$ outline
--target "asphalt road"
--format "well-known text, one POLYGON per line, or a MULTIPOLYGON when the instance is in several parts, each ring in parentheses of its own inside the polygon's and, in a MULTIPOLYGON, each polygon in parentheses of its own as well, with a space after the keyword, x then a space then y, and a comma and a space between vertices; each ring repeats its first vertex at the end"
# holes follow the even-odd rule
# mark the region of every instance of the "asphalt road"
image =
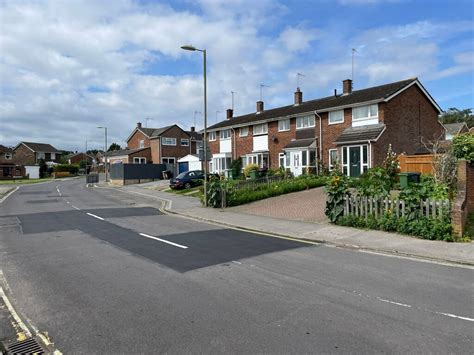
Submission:
POLYGON ((22 315, 40 330, 48 333, 63 353, 290 353, 473 353, 473 269, 456 267, 290 241, 221 227, 161 213, 153 201, 110 190, 87 188, 80 179, 37 185, 23 186, 0 205, 0 268, 9 284, 15 305, 22 315))

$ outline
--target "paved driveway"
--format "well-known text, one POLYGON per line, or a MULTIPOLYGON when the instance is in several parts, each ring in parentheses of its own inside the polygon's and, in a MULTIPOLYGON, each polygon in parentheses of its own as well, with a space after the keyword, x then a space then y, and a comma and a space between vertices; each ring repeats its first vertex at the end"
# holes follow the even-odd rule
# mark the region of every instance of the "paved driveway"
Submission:
POLYGON ((324 187, 312 189, 283 195, 231 208, 229 209, 244 213, 285 219, 319 223, 327 223, 328 220, 324 213, 326 198, 324 187))

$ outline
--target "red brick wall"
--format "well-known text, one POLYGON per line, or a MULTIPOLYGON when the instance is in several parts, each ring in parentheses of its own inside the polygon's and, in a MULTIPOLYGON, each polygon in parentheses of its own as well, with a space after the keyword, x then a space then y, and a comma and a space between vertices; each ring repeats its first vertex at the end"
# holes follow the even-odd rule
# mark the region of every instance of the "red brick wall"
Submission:
POLYGON ((147 149, 133 153, 129 155, 129 159, 128 161, 129 163, 133 163, 134 157, 137 157, 146 158, 146 162, 149 163, 152 161, 151 149, 147 149))
POLYGON ((379 115, 382 114, 386 125, 386 130, 377 143, 373 145, 374 149, 374 161, 375 165, 380 165, 385 157, 389 144, 392 144, 392 150, 398 154, 405 153, 408 155, 412 155, 425 148, 421 142, 421 136, 424 141, 433 141, 439 139, 445 130, 438 121, 438 112, 418 87, 414 85, 402 93, 395 97, 387 103, 379 105, 379 115))
POLYGON ((467 180, 466 187, 467 207, 468 213, 474 213, 474 166, 470 165, 467 165, 467 180))
POLYGON ((28 148, 22 144, 21 143, 14 151, 14 161, 16 164, 23 165, 32 165, 36 164, 35 155, 35 153, 28 148))
POLYGON ((278 121, 270 122, 268 125, 268 135, 269 141, 268 143, 270 159, 270 168, 279 168, 279 153, 284 153, 283 148, 291 142, 291 140, 295 138, 296 133, 296 119, 292 118, 290 121, 290 130, 286 131, 278 132, 278 121), (274 136, 276 137, 275 141, 271 138, 274 136))
POLYGON ((140 140, 144 140, 144 147, 149 147, 150 145, 150 139, 144 134, 141 131, 137 130, 135 132, 127 143, 128 150, 129 149, 136 149, 140 148, 140 140))
POLYGON ((160 154, 160 139, 158 138, 154 138, 150 140, 151 160, 151 162, 155 164, 159 164, 161 163, 160 154))
MULTIPOLYGON (((322 160, 326 167, 329 163, 329 149, 339 149, 339 146, 333 143, 342 133, 346 128, 351 127, 352 123, 352 108, 344 109, 344 122, 342 123, 329 125, 328 120, 328 112, 320 113, 322 121, 322 160)), ((316 136, 319 142, 320 135, 319 128, 320 127, 319 118, 317 118, 315 128, 316 132, 316 136)), ((339 161, 343 158, 339 155, 339 161)), ((319 145, 317 149, 319 155, 319 145)))
POLYGON ((236 154, 234 156, 235 159, 240 157, 246 154, 250 154, 253 150, 253 126, 248 126, 248 135, 245 137, 241 137, 239 136, 240 132, 240 128, 236 128, 235 131, 236 139, 236 143, 235 145, 233 140, 232 144, 232 148, 236 150, 236 154))
POLYGON ((161 145, 160 161, 154 161, 154 163, 161 163, 161 158, 166 157, 174 157, 176 160, 189 154, 190 154, 190 146, 181 146, 180 143, 181 138, 186 139, 190 139, 189 135, 180 128, 176 126, 174 126, 162 134, 162 138, 165 137, 172 138, 176 138, 176 146, 171 146, 161 145))

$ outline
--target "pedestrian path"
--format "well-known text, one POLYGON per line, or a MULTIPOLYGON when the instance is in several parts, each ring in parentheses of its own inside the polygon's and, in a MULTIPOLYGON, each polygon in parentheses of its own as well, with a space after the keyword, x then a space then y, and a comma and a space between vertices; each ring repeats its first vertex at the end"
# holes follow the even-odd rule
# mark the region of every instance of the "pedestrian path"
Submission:
POLYGON ((439 261, 443 261, 474 266, 474 243, 450 243, 439 241, 431 241, 380 231, 358 229, 333 225, 326 223, 315 223, 277 218, 240 212, 236 209, 224 209, 204 208, 198 199, 191 197, 147 189, 141 186, 131 185, 121 188, 125 191, 155 198, 164 203, 165 209, 172 213, 178 214, 209 222, 287 237, 303 239, 311 241, 325 243, 336 246, 387 253, 404 256, 409 256, 439 261))

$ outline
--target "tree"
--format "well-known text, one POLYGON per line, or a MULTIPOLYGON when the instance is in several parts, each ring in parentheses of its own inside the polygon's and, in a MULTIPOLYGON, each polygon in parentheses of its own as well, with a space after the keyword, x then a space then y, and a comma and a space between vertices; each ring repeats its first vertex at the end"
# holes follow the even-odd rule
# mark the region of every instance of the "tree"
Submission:
POLYGON ((100 150, 94 149, 90 150, 87 150, 87 154, 91 155, 96 156, 99 151, 100 150))
POLYGON ((474 125, 474 115, 471 108, 460 110, 456 108, 449 108, 448 110, 443 113, 440 117, 440 121, 443 123, 450 123, 465 122, 469 128, 473 127, 474 125))
POLYGON ((109 146, 108 151, 114 151, 119 150, 121 149, 120 145, 117 144, 117 143, 113 143, 109 146))

